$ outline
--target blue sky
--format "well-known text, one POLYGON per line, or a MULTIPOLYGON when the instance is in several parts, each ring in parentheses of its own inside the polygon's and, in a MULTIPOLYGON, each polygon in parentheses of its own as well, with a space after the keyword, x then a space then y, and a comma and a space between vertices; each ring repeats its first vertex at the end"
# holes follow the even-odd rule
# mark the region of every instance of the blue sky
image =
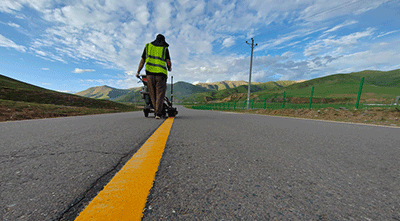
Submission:
POLYGON ((252 81, 261 82, 284 80, 305 80, 338 73, 346 73, 364 70, 391 70, 400 68, 400 0, 344 0, 340 1, 322 0, 243 0, 237 1, 215 0, 211 1, 199 0, 152 0, 0 0, 0 74, 49 89, 68 92, 78 92, 91 87, 105 85, 123 89, 140 86, 134 76, 145 44, 153 40, 158 33, 164 34, 169 45, 174 81, 184 81, 192 83, 228 80, 241 80, 248 81, 251 49, 247 43, 252 37, 257 45, 254 50, 252 81))

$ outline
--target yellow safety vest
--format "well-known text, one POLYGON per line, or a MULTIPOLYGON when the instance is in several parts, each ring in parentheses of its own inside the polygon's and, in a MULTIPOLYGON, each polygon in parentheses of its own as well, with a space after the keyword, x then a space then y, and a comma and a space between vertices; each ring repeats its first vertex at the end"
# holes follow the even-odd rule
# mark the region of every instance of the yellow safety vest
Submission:
POLYGON ((167 75, 167 72, 166 59, 165 59, 167 47, 155 46, 153 44, 149 43, 146 46, 146 65, 145 70, 149 72, 156 73, 161 73, 167 75))

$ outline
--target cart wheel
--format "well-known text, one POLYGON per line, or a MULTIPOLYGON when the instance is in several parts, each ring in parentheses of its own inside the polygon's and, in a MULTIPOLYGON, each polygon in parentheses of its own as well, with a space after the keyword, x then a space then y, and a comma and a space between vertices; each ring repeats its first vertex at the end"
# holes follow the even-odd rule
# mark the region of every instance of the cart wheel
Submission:
POLYGON ((171 117, 175 117, 177 113, 177 111, 172 109, 173 110, 169 110, 168 112, 168 116, 171 117))
POLYGON ((144 110, 143 113, 144 111, 144 116, 147 118, 149 114, 149 111, 144 110))

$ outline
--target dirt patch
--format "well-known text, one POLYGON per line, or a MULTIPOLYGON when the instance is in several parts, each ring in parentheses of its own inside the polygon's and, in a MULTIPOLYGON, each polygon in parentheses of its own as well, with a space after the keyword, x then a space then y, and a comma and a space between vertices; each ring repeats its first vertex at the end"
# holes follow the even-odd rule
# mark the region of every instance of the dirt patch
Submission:
MULTIPOLYGON (((312 98, 312 103, 317 103, 326 104, 330 103, 331 104, 342 103, 346 103, 353 102, 353 99, 349 98, 312 98)), ((290 97, 292 98, 287 98, 285 101, 296 104, 307 104, 310 100, 310 98, 304 98, 290 97)), ((282 98, 281 100, 283 100, 282 98)))
MULTIPOLYGON (((231 95, 223 99, 218 101, 213 101, 217 103, 222 102, 226 102, 235 101, 243 99, 246 99, 247 97, 247 93, 238 93, 231 95)), ((256 98, 260 96, 257 94, 251 94, 250 99, 256 98)))
POLYGON ((370 124, 391 126, 395 126, 400 127, 400 108, 374 108, 359 110, 350 110, 343 108, 335 109, 331 107, 326 108, 318 109, 286 109, 274 110, 268 109, 243 111, 249 113, 271 115, 293 117, 298 118, 302 118, 323 120, 336 121, 349 122, 370 124))

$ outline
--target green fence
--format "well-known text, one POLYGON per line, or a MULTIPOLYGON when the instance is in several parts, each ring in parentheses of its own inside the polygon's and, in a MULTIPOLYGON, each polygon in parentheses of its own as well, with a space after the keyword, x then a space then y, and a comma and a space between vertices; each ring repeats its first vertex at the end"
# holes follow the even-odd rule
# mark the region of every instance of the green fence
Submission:
MULTIPOLYGON (((257 99, 254 98, 250 100, 249 107, 251 109, 312 109, 319 109, 323 108, 332 107, 336 109, 338 108, 355 109, 373 107, 373 105, 369 104, 360 104, 360 99, 362 94, 364 78, 362 78, 360 82, 359 88, 354 88, 352 91, 354 91, 354 98, 349 98, 347 102, 343 103, 334 103, 328 102, 329 98, 315 96, 316 93, 313 86, 309 91, 309 96, 304 98, 304 92, 301 96, 297 96, 292 92, 288 93, 284 91, 274 99, 267 99, 267 95, 263 98, 257 97, 257 99), (299 100, 299 97, 302 102, 296 101, 293 100, 299 100), (355 95, 357 99, 355 101, 355 95), (271 100, 275 100, 272 103, 271 100), (358 94, 356 90, 358 89, 358 94)), ((231 102, 215 103, 201 104, 197 104, 192 106, 193 109, 214 110, 243 110, 247 109, 247 101, 229 101, 231 102)), ((387 104, 380 107, 388 107, 392 105, 387 104)))

